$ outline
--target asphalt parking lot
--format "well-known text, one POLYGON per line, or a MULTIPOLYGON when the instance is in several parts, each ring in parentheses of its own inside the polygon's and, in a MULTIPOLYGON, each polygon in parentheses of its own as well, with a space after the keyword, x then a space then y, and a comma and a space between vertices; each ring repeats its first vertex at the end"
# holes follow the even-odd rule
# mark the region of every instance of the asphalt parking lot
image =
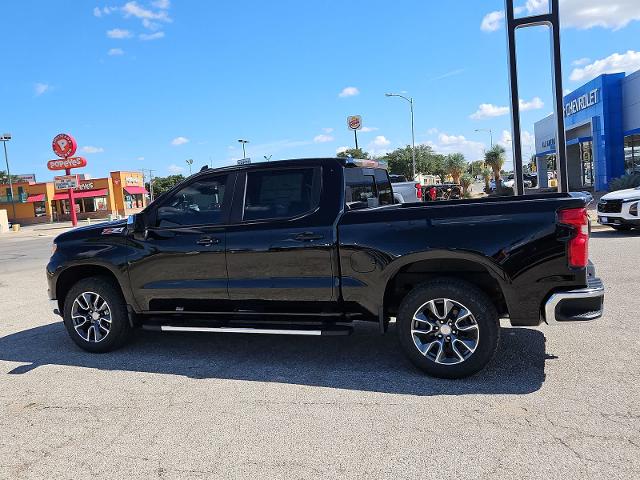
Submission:
POLYGON ((85 478, 459 478, 632 479, 640 472, 640 319, 640 233, 624 234, 603 230, 594 233, 590 255, 606 285, 606 317, 592 324, 526 329, 504 328, 498 356, 485 372, 463 381, 434 380, 417 372, 401 354, 394 335, 380 336, 374 326, 358 325, 354 336, 317 338, 234 335, 196 335, 138 332, 135 342, 112 354, 92 355, 79 350, 68 338, 58 318, 49 311, 43 270, 50 252, 51 237, 0 236, 0 478, 80 479, 85 478))

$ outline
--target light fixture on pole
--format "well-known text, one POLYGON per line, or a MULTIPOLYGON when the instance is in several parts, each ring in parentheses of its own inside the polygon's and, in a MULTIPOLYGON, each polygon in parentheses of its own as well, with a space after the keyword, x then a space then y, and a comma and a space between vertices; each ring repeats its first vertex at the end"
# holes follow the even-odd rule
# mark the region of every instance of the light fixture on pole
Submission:
POLYGON ((246 154, 245 145, 250 142, 249 141, 244 139, 239 139, 238 142, 242 144, 243 154, 243 159, 247 158, 246 157, 246 154))
POLYGON ((191 177, 192 171, 192 169, 193 159, 188 159, 184 161, 186 162, 186 163, 189 167, 189 174, 191 177))
POLYGON ((385 96, 390 97, 397 97, 401 98, 405 100, 410 104, 411 118, 412 145, 412 168, 413 178, 415 181, 416 175, 416 169, 415 146, 415 142, 414 119, 414 109, 413 98, 404 96, 404 95, 392 93, 385 93, 385 96))
POLYGON ((488 132, 490 136, 490 147, 493 148, 493 142, 492 129, 475 129, 475 132, 488 132))
POLYGON ((14 223, 17 220, 16 215, 15 203, 13 189, 12 181, 8 159, 7 149, 6 142, 11 140, 12 137, 10 133, 5 133, 0 136, 0 141, 3 141, 5 160, 6 164, 8 181, 10 189, 10 201, 12 206, 13 218, 14 223))

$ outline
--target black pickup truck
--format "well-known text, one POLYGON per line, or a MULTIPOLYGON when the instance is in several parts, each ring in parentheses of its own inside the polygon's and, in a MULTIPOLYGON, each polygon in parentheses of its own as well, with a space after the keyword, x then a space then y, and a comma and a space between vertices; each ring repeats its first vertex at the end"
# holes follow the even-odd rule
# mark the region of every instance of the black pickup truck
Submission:
POLYGON ((424 203, 395 204, 388 173, 374 162, 339 159, 310 159, 275 162, 202 170, 152 202, 144 211, 123 221, 76 228, 57 237, 47 269, 49 296, 74 342, 90 352, 107 352, 124 344, 135 327, 168 331, 319 335, 349 334, 353 320, 377 322, 383 334, 393 318, 402 349, 413 363, 430 375, 451 378, 467 377, 483 368, 495 354, 500 334, 499 318, 507 318, 514 327, 594 320, 602 315, 604 288, 588 258, 589 223, 584 199, 565 194, 553 194, 424 203))

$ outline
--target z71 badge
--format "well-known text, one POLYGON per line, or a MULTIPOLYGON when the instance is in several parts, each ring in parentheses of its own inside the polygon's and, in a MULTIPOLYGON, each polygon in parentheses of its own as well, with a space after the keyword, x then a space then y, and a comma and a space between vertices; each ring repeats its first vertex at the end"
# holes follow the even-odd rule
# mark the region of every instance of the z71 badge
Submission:
POLYGON ((104 235, 120 234, 121 233, 125 230, 125 227, 118 227, 116 228, 109 228, 103 229, 101 234, 104 235))

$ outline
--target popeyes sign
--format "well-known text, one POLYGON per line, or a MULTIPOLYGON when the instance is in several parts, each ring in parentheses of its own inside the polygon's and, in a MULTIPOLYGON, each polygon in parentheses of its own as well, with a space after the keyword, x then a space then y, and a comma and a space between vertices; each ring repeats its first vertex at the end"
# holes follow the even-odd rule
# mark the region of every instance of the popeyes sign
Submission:
POLYGON ((64 133, 60 133, 53 138, 52 145, 53 152, 61 159, 50 160, 47 165, 48 169, 53 170, 68 170, 74 168, 79 168, 84 167, 88 164, 84 157, 73 157, 77 149, 77 142, 71 135, 64 133))
POLYGON ((47 165, 49 170, 64 170, 72 168, 79 168, 84 167, 88 164, 84 157, 72 157, 62 159, 50 160, 47 165))

